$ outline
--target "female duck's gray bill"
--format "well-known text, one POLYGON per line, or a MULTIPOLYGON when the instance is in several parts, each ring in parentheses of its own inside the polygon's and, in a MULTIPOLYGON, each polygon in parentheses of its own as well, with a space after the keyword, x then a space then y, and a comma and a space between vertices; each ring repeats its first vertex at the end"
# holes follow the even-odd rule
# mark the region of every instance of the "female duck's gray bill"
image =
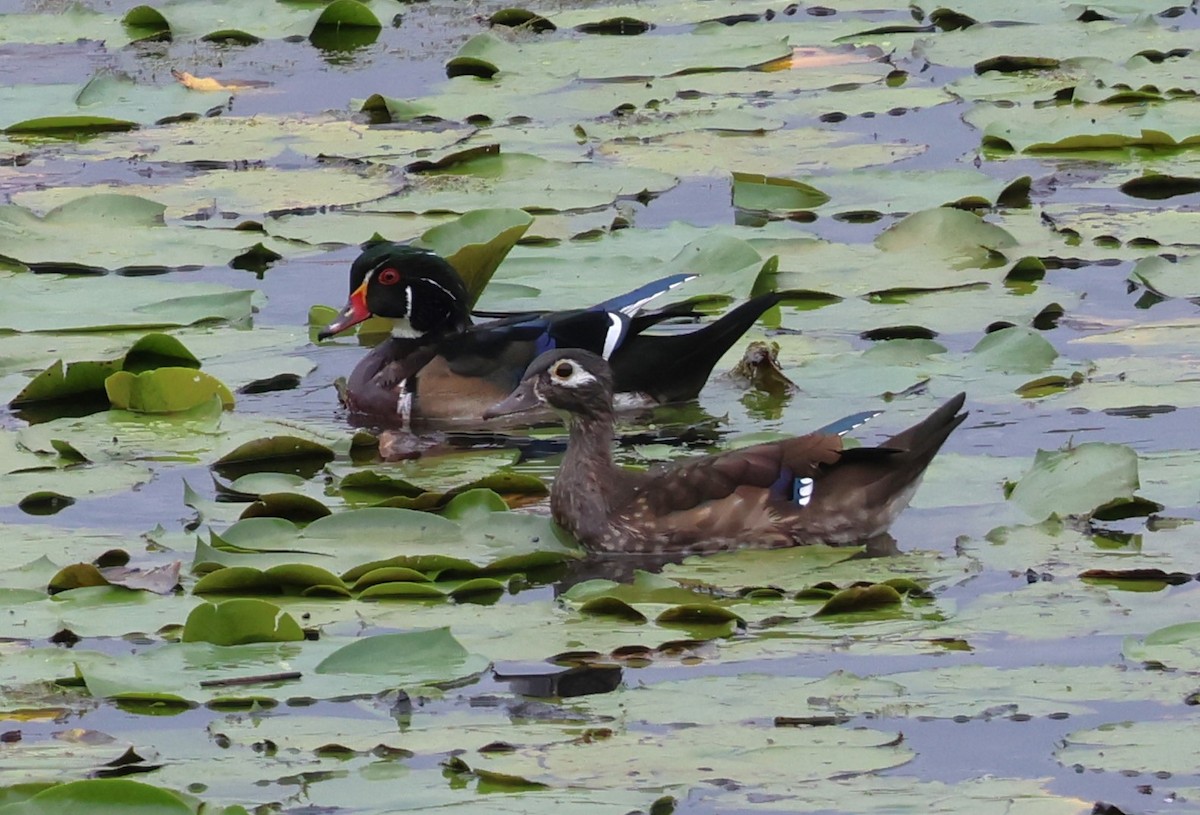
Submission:
POLYGON ((535 380, 531 378, 523 381, 517 387, 507 398, 485 410, 482 415, 485 420, 530 410, 541 406, 541 400, 534 389, 535 380))

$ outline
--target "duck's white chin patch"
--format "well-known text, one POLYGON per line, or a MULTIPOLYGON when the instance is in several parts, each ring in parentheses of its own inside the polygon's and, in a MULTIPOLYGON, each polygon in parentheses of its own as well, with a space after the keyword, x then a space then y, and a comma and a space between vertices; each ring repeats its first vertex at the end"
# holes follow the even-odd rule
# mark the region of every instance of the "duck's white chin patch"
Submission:
POLYGON ((392 336, 399 339, 415 339, 421 337, 422 333, 413 328, 410 322, 407 318, 402 318, 393 321, 391 333, 392 336))

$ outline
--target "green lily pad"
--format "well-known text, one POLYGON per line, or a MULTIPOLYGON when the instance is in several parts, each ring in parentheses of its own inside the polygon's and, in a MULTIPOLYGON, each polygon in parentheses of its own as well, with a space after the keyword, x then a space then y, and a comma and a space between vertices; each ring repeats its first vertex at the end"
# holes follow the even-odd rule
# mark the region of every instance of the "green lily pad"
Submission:
POLYGON ((89 812, 98 815, 116 815, 134 808, 163 815, 194 815, 195 809, 173 792, 147 784, 125 779, 110 778, 106 779, 88 779, 49 786, 28 798, 2 807, 7 815, 42 815, 50 813, 78 813, 89 812))
POLYGON ((1146 257, 1136 263, 1130 275, 1130 280, 1145 286, 1151 291, 1164 297, 1180 297, 1189 298, 1200 297, 1200 255, 1189 255, 1173 260, 1158 256, 1146 257))
MULTIPOLYGON (((17 204, 0 205, 0 234, 4 248, 0 256, 31 267, 56 269, 110 270, 167 269, 193 265, 223 265, 263 244, 263 236, 247 231, 188 228, 164 223, 165 204, 129 193, 128 185, 120 193, 89 190, 55 191, 53 207, 42 215, 17 204), (122 241, 112 241, 114 231, 122 234, 122 241), (147 258, 154 258, 154 265, 147 265, 147 258)), ((152 281, 124 278, 115 282, 71 279, 89 304, 97 302, 96 296, 106 297, 105 302, 122 305, 132 298, 112 291, 102 296, 93 291, 93 286, 122 287, 131 291, 155 285, 152 281)), ((170 325, 179 323, 154 323, 143 319, 128 325, 170 325)), ((186 192, 189 205, 197 201, 194 193, 186 192)), ((283 244, 266 239, 272 248, 285 248, 283 244)), ((69 309, 79 304, 62 297, 69 309)), ((164 188, 156 187, 151 194, 159 194, 164 188)), ((121 324, 108 322, 104 327, 121 324)))
POLYGON ((898 605, 903 601, 900 592, 892 586, 884 583, 861 587, 851 587, 843 590, 828 599, 814 614, 819 615, 830 615, 874 610, 898 605))
POLYGON ((768 211, 772 210, 793 211, 813 209, 820 206, 830 200, 829 195, 810 185, 789 179, 768 177, 764 175, 734 172, 733 177, 733 205, 742 209, 768 211))
POLYGON ((716 24, 700 25, 680 35, 657 38, 654 49, 642 52, 644 59, 637 65, 630 65, 627 46, 617 38, 592 37, 579 40, 550 40, 511 44, 491 34, 479 34, 467 41, 447 64, 449 75, 491 76, 501 71, 525 74, 547 72, 556 76, 575 75, 585 79, 627 79, 740 68, 767 63, 791 53, 785 39, 770 32, 744 31, 716 24))
POLYGON ((512 209, 474 210, 453 221, 427 230, 414 243, 434 251, 446 259, 465 281, 473 302, 477 299, 508 252, 525 233, 533 222, 533 217, 524 211, 512 209))
POLYGON ((272 593, 304 593, 316 588, 348 597, 345 585, 339 577, 321 568, 304 564, 285 564, 261 570, 246 566, 238 566, 221 569, 201 577, 192 588, 193 594, 228 593, 259 594, 272 593))
POLYGON ((1064 740, 1064 746, 1056 751, 1055 758, 1065 766, 1080 765, 1089 769, 1113 772, 1160 773, 1168 774, 1189 773, 1200 758, 1188 739, 1188 723, 1181 721, 1126 721, 1070 733, 1064 740))
POLYGON ((250 598, 238 598, 224 601, 219 604, 205 604, 195 607, 188 616, 182 634, 182 642, 208 642, 217 645, 236 645, 265 642, 294 642, 304 640, 304 633, 292 617, 269 602, 250 598))
POLYGON ((428 630, 368 637, 346 646, 331 654, 316 666, 317 673, 385 675, 410 677, 406 681, 423 681, 414 677, 452 676, 478 672, 486 667, 486 661, 468 652, 451 634, 449 628, 438 628, 428 630))
POLYGON ((334 26, 380 28, 380 23, 370 9, 370 5, 352 0, 341 0, 317 9, 302 5, 273 4, 262 9, 249 9, 237 3, 226 0, 205 6, 186 3, 173 3, 159 7, 144 5, 131 8, 123 18, 124 26, 138 33, 138 37, 157 36, 164 33, 174 40, 206 39, 218 41, 232 40, 244 44, 254 43, 263 39, 293 36, 310 37, 319 27, 334 26))
POLYGON ((1123 445, 1095 442, 1091 442, 1055 451, 1039 450, 1029 471, 1016 482, 1008 498, 1034 519, 1042 520, 1052 515, 1086 514, 1115 498, 1129 497, 1139 487, 1137 456, 1132 449, 1123 445))
POLYGON ((210 375, 192 368, 164 367, 137 374, 126 371, 115 372, 105 380, 105 389, 113 406, 118 409, 141 413, 171 413, 189 410, 217 398, 227 410, 233 407, 234 397, 225 385, 210 375))

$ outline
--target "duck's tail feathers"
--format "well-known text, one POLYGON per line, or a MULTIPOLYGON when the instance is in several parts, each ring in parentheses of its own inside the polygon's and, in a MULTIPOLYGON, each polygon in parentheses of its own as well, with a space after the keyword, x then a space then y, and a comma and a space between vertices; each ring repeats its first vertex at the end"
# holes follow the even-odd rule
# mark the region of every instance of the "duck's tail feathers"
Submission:
POLYGON ((694 398, 703 387, 716 363, 764 312, 781 301, 778 293, 769 293, 753 298, 729 311, 713 322, 697 330, 681 334, 659 335, 630 334, 612 358, 616 391, 643 393, 661 403, 681 401, 694 398))

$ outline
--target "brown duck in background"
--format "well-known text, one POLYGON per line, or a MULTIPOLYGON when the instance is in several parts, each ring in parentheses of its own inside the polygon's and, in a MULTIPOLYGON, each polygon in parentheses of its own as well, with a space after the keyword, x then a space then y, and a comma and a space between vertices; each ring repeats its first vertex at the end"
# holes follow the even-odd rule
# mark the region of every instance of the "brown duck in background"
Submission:
POLYGON ((838 433, 815 433, 676 463, 658 465, 643 473, 615 466, 611 453, 614 420, 612 372, 608 364, 597 355, 576 349, 546 351, 531 363, 514 393, 484 413, 486 419, 547 405, 564 415, 569 431, 569 447, 551 490, 552 517, 591 551, 618 554, 689 554, 740 548, 772 548, 818 543, 847 545, 883 534, 909 503, 926 468, 951 432, 965 420, 965 394, 957 395, 920 422, 877 447, 844 449, 838 433))

